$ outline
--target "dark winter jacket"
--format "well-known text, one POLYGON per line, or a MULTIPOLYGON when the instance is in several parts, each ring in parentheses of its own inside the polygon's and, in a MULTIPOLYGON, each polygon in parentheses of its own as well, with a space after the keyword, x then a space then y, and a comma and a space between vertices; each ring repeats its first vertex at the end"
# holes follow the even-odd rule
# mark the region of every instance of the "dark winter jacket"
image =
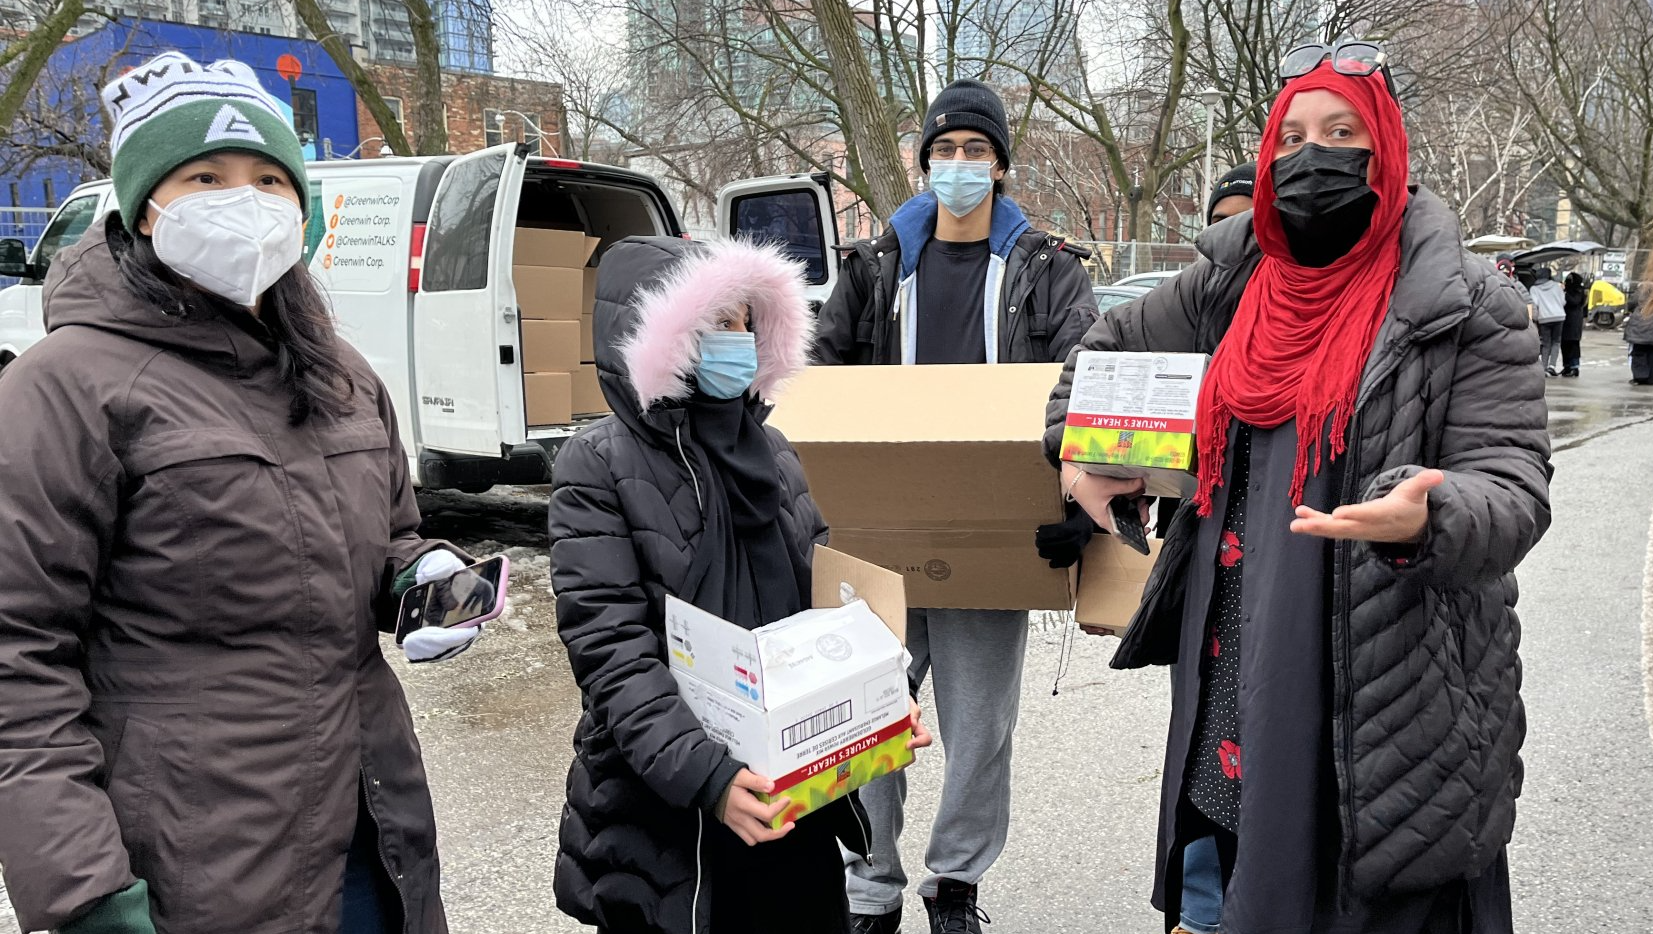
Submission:
POLYGON ((1582 341, 1587 315, 1588 289, 1583 286, 1565 288, 1564 306, 1566 315, 1562 330, 1561 341, 1582 341))
MULTIPOLYGON (((995 202, 989 248, 992 254, 989 293, 998 288, 998 362, 1010 363, 1060 362, 1097 317, 1097 304, 1082 259, 1089 253, 1050 234, 1033 230, 1012 200, 1001 196, 995 202)), ((819 314, 816 362, 835 365, 896 364, 903 363, 902 334, 910 299, 917 287, 916 270, 924 245, 934 236, 938 207, 933 192, 925 192, 906 203, 890 218, 889 231, 879 238, 856 243, 843 263, 841 280, 819 314)))
POLYGON ((1623 340, 1633 345, 1653 345, 1653 303, 1645 302, 1642 296, 1642 288, 1633 289, 1627 298, 1625 323, 1623 329, 1623 340))
POLYGON ((396 676, 380 653, 379 624, 389 579, 434 544, 417 536, 420 520, 388 392, 352 347, 339 348, 358 389, 352 414, 293 425, 273 350, 242 327, 210 311, 180 319, 141 302, 126 289, 106 238, 98 230, 54 261, 43 295, 50 334, 7 369, 0 387, 6 434, 0 452, 0 829, 0 862, 22 930, 54 929, 138 877, 146 881, 159 934, 333 934, 339 925, 341 885, 364 785, 378 826, 380 854, 402 897, 408 934, 445 933, 432 806, 408 708, 396 676))
MULTIPOLYGON (((549 513, 552 571, 558 623, 582 697, 555 876, 557 906, 583 923, 626 934, 674 934, 707 929, 715 900, 727 896, 704 881, 700 845, 718 826, 711 810, 741 765, 706 732, 680 695, 668 667, 663 626, 665 597, 691 593, 704 552, 707 460, 692 442, 681 401, 688 395, 697 337, 724 307, 750 301, 761 363, 752 394, 761 399, 806 363, 812 328, 801 291, 789 301, 747 290, 751 276, 727 274, 751 264, 725 255, 739 244, 704 246, 663 238, 633 239, 617 244, 603 258, 597 291, 596 352, 600 383, 614 413, 571 440, 558 455, 549 513), (637 293, 647 287, 657 291, 640 312, 637 293)), ((827 528, 808 492, 800 461, 779 431, 767 429, 784 490, 780 522, 788 541, 805 554, 827 538, 827 528)), ((857 802, 846 799, 804 819, 829 822, 848 846, 866 853, 857 802)))
MULTIPOLYGON (((1463 250, 1456 218, 1433 194, 1419 189, 1409 204, 1402 231, 1402 263, 1390 308, 1362 377, 1344 470, 1343 503, 1375 499, 1424 468, 1442 468, 1448 479, 1432 495, 1424 544, 1404 567, 1365 543, 1334 543, 1332 600, 1333 750, 1342 830, 1341 877, 1361 894, 1425 889, 1481 874, 1511 837, 1523 771, 1518 753, 1525 733, 1514 569, 1548 528, 1550 467, 1543 379, 1525 309, 1509 280, 1463 250)), ((1225 332, 1260 255, 1247 213, 1214 226, 1200 240, 1201 259, 1166 285, 1104 316, 1078 349, 1212 353, 1225 332)), ((1181 596, 1195 522, 1175 521, 1134 623, 1136 656, 1116 659, 1116 665, 1172 662, 1183 615, 1181 596)), ((1075 361, 1070 359, 1048 409, 1047 454, 1056 462, 1075 361)))

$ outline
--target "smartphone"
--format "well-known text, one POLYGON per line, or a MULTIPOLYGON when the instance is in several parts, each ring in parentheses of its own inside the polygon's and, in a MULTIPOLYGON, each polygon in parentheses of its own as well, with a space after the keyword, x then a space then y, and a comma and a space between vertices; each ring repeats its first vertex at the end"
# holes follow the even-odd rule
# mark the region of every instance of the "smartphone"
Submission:
POLYGON ((401 645, 409 633, 428 626, 453 627, 473 627, 496 618, 503 612, 509 575, 509 561, 503 555, 461 569, 450 577, 409 588, 402 596, 395 633, 396 644, 401 645))

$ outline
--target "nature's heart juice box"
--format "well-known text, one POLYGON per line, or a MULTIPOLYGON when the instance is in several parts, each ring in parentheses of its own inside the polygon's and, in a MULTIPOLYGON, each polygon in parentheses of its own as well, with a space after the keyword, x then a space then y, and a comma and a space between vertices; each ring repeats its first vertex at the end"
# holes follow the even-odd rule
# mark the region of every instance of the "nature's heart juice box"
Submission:
MULTIPOLYGON (((775 791, 761 800, 789 797, 792 803, 772 824, 776 829, 913 762, 905 654, 899 637, 847 581, 822 588, 824 568, 864 564, 826 549, 817 549, 815 588, 819 605, 822 592, 844 593, 844 604, 809 610, 751 632, 671 596, 667 599, 666 626, 672 672, 682 695, 710 736, 728 746, 734 757, 775 782, 775 791)), ((866 564, 863 571, 892 579, 899 594, 900 576, 866 564)))
POLYGON ((1087 351, 1078 355, 1062 445, 1062 459, 1095 473, 1118 477, 1147 479, 1149 495, 1185 497, 1193 491, 1196 446, 1195 417, 1200 390, 1209 360, 1208 355, 1087 351))

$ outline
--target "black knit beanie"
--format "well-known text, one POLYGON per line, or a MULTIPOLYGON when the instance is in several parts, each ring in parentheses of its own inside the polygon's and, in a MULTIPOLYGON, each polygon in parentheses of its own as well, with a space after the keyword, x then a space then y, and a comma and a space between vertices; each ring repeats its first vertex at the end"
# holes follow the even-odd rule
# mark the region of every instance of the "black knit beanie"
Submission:
POLYGON ((993 143, 1000 166, 1008 169, 1010 164, 1009 129, 1003 102, 994 91, 979 81, 961 78, 944 88, 931 104, 925 118, 919 154, 919 166, 927 173, 930 165, 929 148, 936 138, 946 133, 962 129, 972 129, 982 132, 993 143))
POLYGON ((1256 163, 1246 163, 1235 167, 1220 178, 1212 189, 1207 206, 1207 222, 1211 222, 1211 215, 1218 203, 1228 197, 1254 197, 1256 170, 1256 163))

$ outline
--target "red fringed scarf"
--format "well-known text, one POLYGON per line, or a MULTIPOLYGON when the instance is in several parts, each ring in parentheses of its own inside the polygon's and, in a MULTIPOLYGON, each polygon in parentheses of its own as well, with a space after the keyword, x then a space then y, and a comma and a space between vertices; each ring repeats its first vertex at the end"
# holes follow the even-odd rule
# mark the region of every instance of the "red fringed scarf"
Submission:
POLYGON ((1343 455, 1362 373, 1388 308, 1400 264, 1400 230, 1408 195, 1408 144, 1399 109, 1378 75, 1357 78, 1338 74, 1327 64, 1291 82, 1274 102, 1260 153, 1253 224, 1264 256, 1246 286, 1231 327, 1217 348, 1201 391, 1198 408, 1198 511, 1209 516, 1213 491, 1221 485, 1230 424, 1233 418, 1266 430, 1297 419, 1298 450, 1290 496, 1299 505, 1309 470, 1310 444, 1314 445, 1313 470, 1319 472, 1325 452, 1321 450, 1326 420, 1331 418, 1331 459, 1343 455), (1272 162, 1283 119, 1295 94, 1314 89, 1329 90, 1349 100, 1374 138, 1367 182, 1379 197, 1369 229, 1348 254, 1326 268, 1301 267, 1293 260, 1274 202, 1272 162))

